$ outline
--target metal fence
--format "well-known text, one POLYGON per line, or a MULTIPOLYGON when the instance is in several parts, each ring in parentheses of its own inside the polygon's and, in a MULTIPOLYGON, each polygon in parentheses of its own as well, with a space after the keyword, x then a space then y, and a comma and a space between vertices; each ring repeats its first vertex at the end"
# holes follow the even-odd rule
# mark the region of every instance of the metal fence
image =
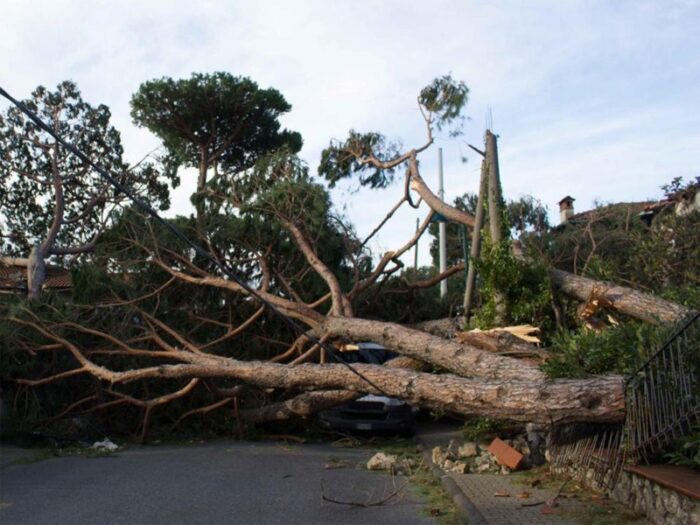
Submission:
POLYGON ((624 446, 624 425, 620 424, 612 425, 588 425, 584 428, 574 429, 572 437, 555 436, 554 443, 550 448, 552 456, 551 464, 554 469, 561 471, 599 490, 605 490, 613 488, 619 476, 625 461, 624 446))
POLYGON ((626 381, 626 425, 630 461, 635 463, 647 462, 655 455, 689 432, 693 425, 700 424, 700 314, 695 314, 682 323, 669 340, 634 373, 626 381))
POLYGON ((552 455, 552 466, 556 469, 567 469, 571 474, 601 490, 613 488, 625 463, 647 462, 700 424, 700 313, 696 313, 681 322, 664 345, 627 378, 625 383, 627 412, 624 424, 614 425, 592 425, 573 428, 563 435, 554 436, 554 443, 550 448, 552 455))

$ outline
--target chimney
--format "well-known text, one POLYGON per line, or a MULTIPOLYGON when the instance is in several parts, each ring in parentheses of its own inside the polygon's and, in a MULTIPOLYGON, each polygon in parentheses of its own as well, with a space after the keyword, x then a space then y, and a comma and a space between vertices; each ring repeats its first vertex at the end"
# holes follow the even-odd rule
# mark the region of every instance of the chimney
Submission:
POLYGON ((567 196, 559 201, 560 215, 560 224, 566 223, 574 214, 574 210, 573 203, 575 199, 571 196, 567 196))

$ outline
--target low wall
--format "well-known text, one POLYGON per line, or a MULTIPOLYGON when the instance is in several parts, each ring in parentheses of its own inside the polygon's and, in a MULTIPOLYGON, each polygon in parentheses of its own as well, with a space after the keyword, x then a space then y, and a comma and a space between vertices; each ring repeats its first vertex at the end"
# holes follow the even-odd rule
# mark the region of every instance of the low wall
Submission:
POLYGON ((634 473, 622 471, 614 488, 609 494, 612 499, 629 507, 635 511, 646 516, 654 525, 700 525, 700 501, 695 500, 634 473))

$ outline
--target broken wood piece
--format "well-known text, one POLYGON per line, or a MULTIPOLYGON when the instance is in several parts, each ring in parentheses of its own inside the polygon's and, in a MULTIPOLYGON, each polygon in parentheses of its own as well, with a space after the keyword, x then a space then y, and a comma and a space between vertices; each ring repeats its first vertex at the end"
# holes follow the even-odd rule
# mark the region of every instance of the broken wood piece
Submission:
POLYGON ((514 325, 516 326, 498 327, 486 330, 474 329, 470 332, 481 332, 491 334, 501 332, 507 332, 520 339, 529 343, 536 344, 542 343, 540 339, 532 334, 540 333, 540 328, 530 325, 514 325))
POLYGON ((455 336, 458 341, 464 344, 471 345, 480 349, 499 354, 499 355, 513 357, 536 357, 542 359, 546 359, 550 356, 547 351, 516 337, 508 331, 479 331, 474 330, 467 332, 456 332, 455 336))

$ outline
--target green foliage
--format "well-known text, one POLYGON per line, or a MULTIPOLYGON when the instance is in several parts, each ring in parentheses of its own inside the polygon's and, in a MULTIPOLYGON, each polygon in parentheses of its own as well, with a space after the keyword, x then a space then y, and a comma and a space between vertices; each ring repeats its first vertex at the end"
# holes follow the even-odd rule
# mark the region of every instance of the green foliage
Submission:
POLYGON ((505 430, 509 428, 510 424, 503 420, 494 419, 484 416, 474 416, 466 418, 460 432, 465 440, 470 441, 479 442, 488 441, 502 434, 505 430))
POLYGON ((252 166, 260 156, 286 145, 295 152, 301 150, 302 140, 298 133, 280 129, 279 118, 291 108, 280 92, 273 88, 261 89, 251 78, 237 77, 225 72, 217 72, 212 74, 195 73, 188 79, 173 80, 167 77, 143 83, 132 97, 131 103, 133 123, 147 128, 160 137, 176 163, 191 167, 199 167, 202 156, 206 155, 207 165, 216 162, 223 171, 238 172, 252 166))
POLYGON ((700 213, 696 211, 679 216, 675 211, 677 204, 691 198, 697 190, 698 182, 684 183, 677 178, 671 184, 663 186, 670 200, 659 204, 649 224, 639 217, 645 203, 624 203, 605 205, 576 216, 566 223, 545 234, 532 239, 532 247, 548 262, 555 267, 596 279, 616 282, 673 300, 692 308, 700 307, 700 237, 700 213))
POLYGON ((674 449, 663 456, 664 460, 671 464, 680 465, 690 467, 696 470, 700 470, 700 427, 695 427, 695 431, 689 435, 679 440, 674 449))
POLYGON ((381 162, 387 162, 398 156, 400 147, 399 143, 387 141, 384 135, 376 132, 360 133, 350 129, 348 138, 344 141, 332 141, 327 149, 323 150, 318 170, 318 174, 327 180, 331 188, 335 187, 338 181, 353 175, 358 176, 359 185, 374 188, 384 188, 390 185, 394 180, 396 167, 383 169, 362 161, 373 156, 381 162))
POLYGON ((539 327, 545 332, 550 328, 552 321, 552 301, 551 288, 547 268, 536 262, 527 262, 514 256, 509 239, 496 245, 492 244, 487 234, 482 243, 482 256, 477 262, 477 273, 480 277, 479 295, 481 299, 481 306, 475 316, 476 325, 482 328, 493 328, 497 315, 495 298, 498 292, 505 300, 506 321, 512 324, 531 324, 539 327))
POLYGON ((507 204, 507 209, 508 223, 518 235, 528 235, 528 233, 540 233, 548 230, 550 226, 549 224, 547 208, 543 205, 541 201, 529 195, 520 197, 518 200, 510 200, 507 204))
POLYGON ((464 120, 462 112, 468 101, 469 90, 464 82, 456 81, 449 74, 435 79, 427 86, 422 89, 418 98, 421 108, 429 114, 437 129, 441 130, 444 126, 453 126, 457 124, 451 133, 453 136, 458 133, 459 128, 464 120))
POLYGON ((552 357, 541 366, 549 377, 576 378, 599 374, 628 374, 660 347, 666 340, 672 328, 668 326, 657 326, 635 321, 629 321, 618 325, 610 326, 598 333, 592 330, 582 329, 575 331, 559 331, 554 335, 550 349, 552 357))
MULTIPOLYGON (((124 197, 74 156, 63 151, 47 133, 40 129, 17 108, 11 107, 0 116, 0 226, 3 236, 0 240, 3 253, 26 257, 33 246, 48 241, 49 249, 81 246, 92 240, 102 227, 106 216, 124 201, 124 197), (55 241, 46 237, 56 220, 62 226, 55 241)), ((122 158, 123 151, 119 132, 110 124, 111 112, 105 105, 93 106, 84 101, 76 85, 65 80, 53 91, 39 86, 24 104, 67 141, 155 206, 164 209, 169 206, 168 183, 153 163, 145 162, 130 171, 122 158)))
MULTIPOLYGON (((357 176, 360 186, 368 186, 372 188, 383 188, 389 186, 394 180, 395 174, 401 163, 380 168, 370 164, 370 160, 388 163, 401 158, 400 152, 401 146, 399 142, 387 140, 385 136, 376 132, 361 133, 351 129, 348 138, 342 141, 331 141, 329 145, 322 153, 318 174, 329 182, 332 188, 340 180, 357 176)), ((439 130, 448 127, 452 136, 459 135, 464 118, 462 112, 468 100, 468 87, 462 82, 457 82, 449 74, 435 79, 429 85, 422 89, 418 98, 419 107, 432 134, 433 126, 439 130)))
MULTIPOLYGON (((504 235, 512 233, 520 237, 523 242, 528 242, 532 237, 536 237, 547 231, 549 227, 546 207, 537 199, 531 196, 524 196, 516 200, 511 200, 507 202, 504 218, 504 235), (507 231, 511 228, 512 232, 507 231)), ((461 239, 460 226, 449 221, 446 225, 447 243, 447 266, 461 262, 464 258, 464 252, 461 239)), ((478 201, 478 195, 474 193, 466 193, 455 198, 453 202, 453 206, 472 215, 476 213, 478 201)), ((429 228, 429 233, 432 238, 430 249, 433 264, 439 264, 439 233, 438 223, 432 223, 429 228)), ((471 243, 471 232, 468 232, 468 242, 471 243)))
POLYGON ((293 154, 301 150, 302 140, 299 133, 281 129, 279 118, 290 110, 290 106, 280 92, 272 88, 262 89, 249 78, 233 76, 223 71, 210 74, 195 73, 188 79, 174 80, 167 77, 143 83, 131 99, 132 117, 135 124, 149 129, 162 139, 168 153, 165 164, 174 174, 181 166, 197 168, 198 172, 196 191, 191 198, 197 212, 197 230, 204 236, 207 221, 221 222, 219 215, 221 199, 230 196, 231 183, 236 176, 250 169, 264 156, 283 148, 293 154), (213 177, 208 176, 213 168, 213 177), (212 196, 218 197, 211 203, 212 196))

